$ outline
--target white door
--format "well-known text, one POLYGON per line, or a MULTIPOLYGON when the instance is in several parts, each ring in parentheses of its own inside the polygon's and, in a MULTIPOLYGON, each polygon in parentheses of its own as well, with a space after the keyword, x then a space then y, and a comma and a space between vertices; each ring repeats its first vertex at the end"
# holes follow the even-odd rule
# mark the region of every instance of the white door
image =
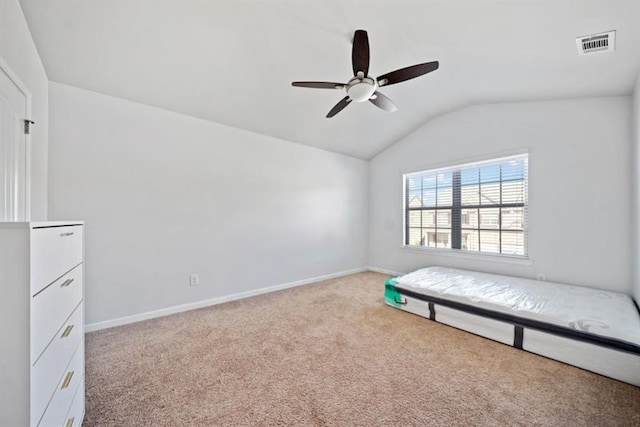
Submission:
POLYGON ((8 68, 0 57, 0 221, 24 221, 29 220, 29 149, 28 145, 29 139, 25 131, 25 119, 29 118, 29 93, 8 68))

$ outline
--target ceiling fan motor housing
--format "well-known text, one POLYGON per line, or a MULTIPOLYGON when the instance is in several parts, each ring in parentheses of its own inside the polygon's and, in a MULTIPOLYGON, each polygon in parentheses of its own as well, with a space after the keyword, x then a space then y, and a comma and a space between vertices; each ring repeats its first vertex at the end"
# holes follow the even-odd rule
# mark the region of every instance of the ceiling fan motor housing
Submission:
POLYGON ((377 88, 377 83, 375 79, 368 77, 353 77, 347 84, 346 89, 347 93, 352 100, 356 102, 363 102, 368 101, 372 97, 375 92, 377 88))

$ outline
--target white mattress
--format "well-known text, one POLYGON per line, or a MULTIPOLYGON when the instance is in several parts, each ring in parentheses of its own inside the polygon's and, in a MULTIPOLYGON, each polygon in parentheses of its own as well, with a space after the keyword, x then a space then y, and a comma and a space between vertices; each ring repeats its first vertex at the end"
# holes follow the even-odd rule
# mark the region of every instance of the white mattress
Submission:
POLYGON ((429 296, 445 299, 519 317, 552 324, 640 345, 640 315, 631 298, 624 294, 576 286, 482 273, 442 267, 429 267, 396 278, 395 286, 429 296))

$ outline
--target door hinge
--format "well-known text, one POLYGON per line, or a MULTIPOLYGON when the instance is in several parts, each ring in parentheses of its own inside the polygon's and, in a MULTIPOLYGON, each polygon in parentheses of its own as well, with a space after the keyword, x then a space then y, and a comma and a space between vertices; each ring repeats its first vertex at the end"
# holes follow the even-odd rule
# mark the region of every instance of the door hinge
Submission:
POLYGON ((31 125, 35 124, 35 122, 31 120, 27 119, 24 119, 24 133, 28 135, 29 133, 30 135, 31 125))

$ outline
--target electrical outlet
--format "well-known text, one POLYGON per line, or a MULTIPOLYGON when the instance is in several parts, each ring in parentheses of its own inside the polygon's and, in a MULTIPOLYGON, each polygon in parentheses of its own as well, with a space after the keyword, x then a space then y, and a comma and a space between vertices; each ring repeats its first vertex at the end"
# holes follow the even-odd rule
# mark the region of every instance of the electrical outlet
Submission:
POLYGON ((191 274, 190 277, 190 286, 195 286, 200 284, 200 281, 199 274, 191 274))
POLYGON ((545 274, 539 273, 537 275, 537 280, 540 281, 546 281, 546 277, 545 274))

